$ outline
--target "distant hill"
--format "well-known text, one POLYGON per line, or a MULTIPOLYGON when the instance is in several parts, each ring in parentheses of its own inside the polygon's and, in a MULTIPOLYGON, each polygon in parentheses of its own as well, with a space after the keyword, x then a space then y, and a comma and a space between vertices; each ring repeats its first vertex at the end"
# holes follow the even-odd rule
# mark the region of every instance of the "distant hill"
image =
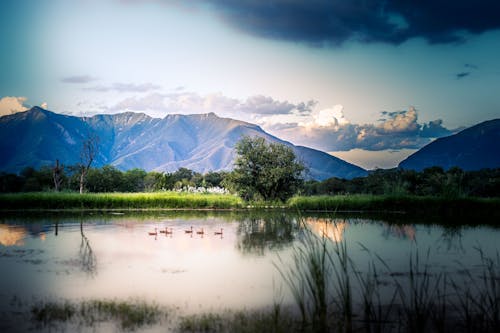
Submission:
POLYGON ((455 166, 462 168, 464 170, 477 170, 485 168, 500 168, 500 119, 486 121, 466 129, 456 134, 450 136, 437 139, 411 155, 400 163, 399 167, 405 169, 411 169, 419 171, 425 168, 433 166, 441 166, 446 170, 455 166))
POLYGON ((0 171, 18 172, 27 166, 39 167, 45 165, 53 165, 56 159, 67 165, 76 164, 79 160, 82 141, 91 133, 95 133, 99 138, 99 153, 93 166, 111 164, 122 170, 134 168, 173 172, 182 166, 203 173, 210 171, 231 170, 235 154, 234 145, 243 136, 260 136, 271 142, 278 142, 292 147, 301 161, 309 168, 311 178, 320 180, 332 177, 352 178, 366 175, 366 170, 323 152, 285 142, 267 133, 256 125, 228 118, 220 118, 213 113, 189 115, 167 115, 164 119, 153 118, 141 113, 129 112, 111 115, 98 115, 91 117, 77 117, 58 114, 38 107, 34 107, 28 111, 0 117, 0 171))

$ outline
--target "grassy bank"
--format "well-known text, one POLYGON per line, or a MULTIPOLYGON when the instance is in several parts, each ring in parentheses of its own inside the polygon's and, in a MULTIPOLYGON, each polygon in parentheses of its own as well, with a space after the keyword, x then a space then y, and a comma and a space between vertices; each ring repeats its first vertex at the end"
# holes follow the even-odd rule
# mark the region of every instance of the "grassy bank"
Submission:
POLYGON ((147 210, 162 209, 237 209, 249 207, 256 209, 269 208, 283 208, 295 211, 306 211, 347 212, 351 211, 368 212, 401 212, 418 215, 452 216, 495 217, 500 217, 500 198, 462 198, 418 196, 356 195, 316 196, 298 196, 291 199, 285 204, 260 202, 247 204, 238 197, 227 194, 199 194, 172 192, 138 193, 87 193, 83 194, 73 193, 38 192, 34 193, 0 194, 0 210, 75 210, 98 209, 104 210, 111 209, 147 210))
POLYGON ((485 216, 489 217, 500 216, 500 198, 475 198, 471 197, 461 198, 430 196, 412 196, 408 195, 402 196, 376 195, 338 195, 336 196, 300 196, 290 199, 288 203, 288 207, 303 211, 344 211, 401 212, 413 214, 426 214, 446 216, 485 216))
POLYGON ((36 192, 38 193, 27 193, 5 194, 0 195, 0 209, 6 210, 45 209, 222 209, 239 208, 243 206, 242 200, 237 197, 231 195, 209 194, 198 194, 171 192, 139 193, 86 193, 84 194, 74 193, 36 192))

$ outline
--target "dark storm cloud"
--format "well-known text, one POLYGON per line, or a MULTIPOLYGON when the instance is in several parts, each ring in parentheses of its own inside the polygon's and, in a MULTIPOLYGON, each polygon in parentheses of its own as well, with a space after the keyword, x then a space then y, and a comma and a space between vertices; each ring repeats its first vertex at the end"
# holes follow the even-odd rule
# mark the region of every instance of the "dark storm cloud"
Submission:
POLYGON ((97 79, 91 76, 87 75, 76 75, 74 76, 70 76, 62 78, 61 77, 61 82, 65 83, 78 84, 82 84, 91 82, 97 80, 97 79))
POLYGON ((464 0, 460 1, 436 0, 313 0, 306 1, 290 0, 259 1, 249 0, 209 0, 223 21, 241 31, 261 37, 302 42, 314 45, 339 45, 348 40, 354 40, 364 42, 381 42, 398 44, 415 37, 421 37, 432 43, 446 43, 465 41, 465 33, 476 34, 500 28, 498 16, 500 12, 500 0, 464 0))

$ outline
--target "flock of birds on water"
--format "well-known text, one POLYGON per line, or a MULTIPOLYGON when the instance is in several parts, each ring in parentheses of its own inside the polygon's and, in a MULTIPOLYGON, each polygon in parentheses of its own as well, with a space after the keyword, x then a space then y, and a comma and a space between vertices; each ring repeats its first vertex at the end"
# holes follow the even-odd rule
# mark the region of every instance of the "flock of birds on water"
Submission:
MULTIPOLYGON (((164 227, 166 228, 158 230, 158 228, 155 228, 154 231, 149 231, 148 234, 150 236, 158 236, 158 233, 172 236, 173 234, 173 228, 164 227)), ((190 229, 184 230, 184 233, 192 236, 195 233, 201 236, 202 238, 205 234, 209 234, 207 232, 202 228, 199 230, 195 231, 193 230, 193 226, 191 226, 190 229)), ((216 231, 215 230, 214 235, 218 236, 223 237, 223 228, 221 228, 220 231, 216 231)))

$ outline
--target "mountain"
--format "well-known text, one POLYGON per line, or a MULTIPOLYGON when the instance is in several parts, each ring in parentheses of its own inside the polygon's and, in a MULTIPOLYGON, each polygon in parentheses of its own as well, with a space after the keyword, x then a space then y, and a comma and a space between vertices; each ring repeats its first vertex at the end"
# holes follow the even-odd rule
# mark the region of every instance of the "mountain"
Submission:
POLYGON ((321 180, 335 176, 341 178, 352 178, 367 175, 365 170, 321 151, 294 145, 268 134, 256 125, 228 118, 220 118, 213 113, 189 115, 168 115, 162 119, 150 117, 146 114, 129 112, 111 115, 96 115, 92 117, 78 117, 58 114, 35 106, 28 111, 0 117, 0 171, 18 172, 27 166, 39 167, 45 165, 53 165, 56 159, 67 165, 79 162, 82 142, 91 133, 96 134, 99 139, 98 155, 93 166, 111 164, 122 170, 134 168, 173 172, 182 166, 203 173, 210 171, 230 170, 235 156, 235 144, 243 136, 261 136, 269 142, 281 143, 293 148, 297 156, 309 169, 309 177, 321 180))
POLYGON ((425 168, 433 166, 441 166, 446 170, 452 167, 457 166, 464 170, 478 170, 484 168, 500 168, 500 119, 486 121, 466 129, 456 134, 450 136, 437 139, 411 155, 400 163, 399 167, 405 169, 413 169, 419 171, 425 168))

